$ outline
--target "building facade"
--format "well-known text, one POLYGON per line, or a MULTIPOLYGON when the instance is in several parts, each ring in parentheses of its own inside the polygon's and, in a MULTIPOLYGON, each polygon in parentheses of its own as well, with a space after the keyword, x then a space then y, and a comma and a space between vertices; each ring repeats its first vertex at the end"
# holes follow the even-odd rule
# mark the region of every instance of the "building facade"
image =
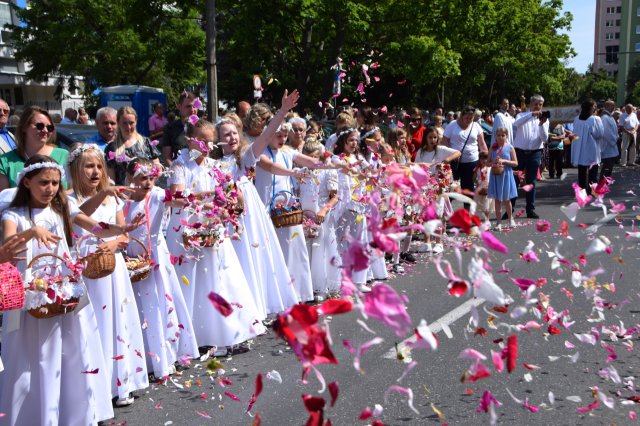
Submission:
POLYGON ((52 113, 61 113, 65 107, 77 107, 82 105, 82 100, 79 93, 71 93, 65 91, 65 100, 61 102, 55 99, 56 82, 53 77, 44 82, 31 81, 26 78, 26 72, 29 68, 29 63, 18 62, 15 58, 14 51, 10 45, 11 31, 3 27, 7 24, 18 25, 19 21, 15 13, 12 9, 11 4, 15 4, 19 7, 27 7, 25 0, 12 0, 10 1, 0 1, 0 97, 4 99, 14 111, 19 111, 28 105, 36 105, 48 110, 52 113))
POLYGON ((620 48, 620 44, 622 17, 622 6, 623 0, 597 0, 596 5, 596 15, 593 70, 602 70, 606 71, 609 77, 615 77, 618 72, 618 53, 620 48))

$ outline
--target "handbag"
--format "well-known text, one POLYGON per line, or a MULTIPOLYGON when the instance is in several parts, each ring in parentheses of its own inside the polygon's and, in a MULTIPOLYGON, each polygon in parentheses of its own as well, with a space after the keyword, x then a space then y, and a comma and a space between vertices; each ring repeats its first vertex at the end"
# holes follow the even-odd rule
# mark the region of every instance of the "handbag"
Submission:
MULTIPOLYGON (((501 175, 504 171, 504 165, 500 163, 493 163, 491 166, 491 173, 496 176, 501 175)), ((504 148, 504 144, 499 151, 498 151, 496 156, 496 160, 500 158, 504 148)))
MULTIPOLYGON (((461 161, 462 155, 465 149, 467 144, 470 137, 470 135, 473 129, 471 128, 470 127, 469 133, 461 150, 460 149, 461 156, 457 159, 451 164, 451 168, 453 173, 456 174, 460 163, 461 161)), ((469 126, 473 127, 473 123, 469 126)))
POLYGON ((24 306, 25 298, 25 291, 21 274, 15 266, 10 263, 2 263, 0 266, 0 311, 6 311, 16 309, 20 309, 24 306))

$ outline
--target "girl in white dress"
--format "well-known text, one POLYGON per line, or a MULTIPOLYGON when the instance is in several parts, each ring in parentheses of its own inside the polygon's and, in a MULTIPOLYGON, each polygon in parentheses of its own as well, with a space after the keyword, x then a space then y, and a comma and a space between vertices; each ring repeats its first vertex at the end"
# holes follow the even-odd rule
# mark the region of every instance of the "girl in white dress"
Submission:
POLYGON ((224 356, 232 346, 242 343, 264 332, 261 322, 265 317, 260 314, 233 246, 225 235, 225 219, 232 215, 232 207, 217 205, 221 185, 218 180, 223 178, 223 174, 215 165, 215 161, 207 156, 209 148, 204 140, 213 142, 215 127, 210 123, 204 121, 197 130, 196 137, 188 139, 188 148, 181 150, 176 160, 172 163, 170 171, 170 190, 174 198, 184 197, 175 201, 184 203, 182 208, 172 208, 172 214, 167 231, 167 237, 170 253, 186 260, 181 265, 176 264, 176 270, 186 284, 182 288, 195 328, 196 337, 199 345, 216 347, 215 356, 224 356), (207 247, 184 246, 183 233, 190 230, 189 225, 202 224, 201 228, 211 230, 217 229, 220 238, 214 245, 207 247), (225 316, 212 306, 210 299, 211 293, 217 294, 235 307, 229 316, 225 316))
MULTIPOLYGON (((147 365, 157 379, 177 372, 174 365, 181 357, 196 358, 199 353, 191 318, 180 288, 180 283, 171 264, 170 256, 161 230, 165 209, 165 191, 154 185, 159 173, 159 167, 148 160, 136 159, 129 163, 127 171, 129 181, 135 187, 135 192, 125 208, 125 220, 141 214, 146 218, 146 224, 129 234, 144 244, 153 262, 151 272, 147 278, 133 284, 135 296, 144 333, 147 365)), ((144 250, 136 241, 130 241, 127 251, 130 256, 138 256, 144 254, 144 250)))
MULTIPOLYGON (((255 184, 262 202, 270 209, 273 201, 282 201, 290 194, 294 194, 294 178, 304 178, 307 174, 294 169, 295 164, 305 167, 315 168, 319 165, 316 160, 288 147, 284 147, 291 126, 287 123, 283 123, 278 129, 274 137, 269 141, 269 145, 261 156, 257 165, 255 184), (288 175, 280 175, 283 166, 288 171, 288 175)), ((300 300, 305 302, 314 300, 309 258, 306 247, 306 242, 302 225, 277 228, 276 233, 287 263, 292 283, 300 300)))
MULTIPOLYGON (((243 230, 239 238, 232 239, 232 243, 241 264, 259 311, 264 317, 272 317, 294 305, 300 301, 294 288, 290 283, 291 280, 285 259, 276 234, 275 229, 252 181, 247 178, 247 171, 255 170, 257 159, 267 146, 288 111, 295 106, 299 97, 297 90, 288 95, 286 90, 282 100, 282 106, 271 122, 252 144, 243 144, 236 124, 228 119, 222 119, 217 126, 217 149, 211 150, 211 155, 218 160, 219 167, 224 172, 232 175, 244 198, 244 211, 239 218, 239 225, 243 230)), ((196 137, 209 136, 198 131, 196 137)))
MULTIPOLYGON (((119 249, 126 247, 128 240, 128 236, 120 236, 99 244, 97 249, 114 252, 116 261, 114 271, 108 276, 97 279, 83 278, 93 304, 99 308, 95 310, 107 373, 110 378, 112 398, 117 398, 115 404, 119 406, 130 405, 134 400, 130 393, 149 386, 145 360, 137 355, 145 353, 143 338, 136 302, 124 259, 119 249)), ((124 224, 125 220, 122 210, 124 203, 118 199, 126 194, 127 188, 110 187, 103 153, 95 144, 83 144, 69 154, 69 168, 73 190, 70 199, 77 204, 81 211, 98 222, 124 224)), ((76 236, 76 250, 79 256, 84 257, 97 250, 92 243, 97 242, 91 233, 74 224, 73 232, 76 236)))
MULTIPOLYGON (((90 425, 113 417, 111 398, 110 376, 105 365, 94 308, 90 298, 83 297, 75 311, 50 318, 35 318, 23 310, 4 312, 2 334, 4 371, 0 376, 0 412, 6 413, 0 420, 1 425, 90 425)), ((24 170, 18 175, 18 189, 9 209, 3 213, 3 234, 6 241, 19 232, 27 239, 26 260, 17 263, 17 268, 24 272, 29 261, 39 254, 51 253, 70 258, 69 246, 72 241, 72 222, 103 237, 115 236, 130 231, 139 225, 140 217, 127 226, 106 223, 102 226, 80 211, 70 211, 61 182, 64 178, 64 170, 48 156, 34 155, 26 162, 24 170)), ((27 282, 32 278, 24 277, 27 282)), ((58 273, 64 272, 56 268, 58 273)))
MULTIPOLYGON (((336 170, 321 169, 312 171, 310 176, 302 181, 300 185, 300 202, 305 215, 312 215, 311 219, 319 225, 319 232, 315 238, 307 240, 307 248, 310 259, 315 302, 320 302, 329 296, 335 297, 339 295, 341 280, 341 270, 337 267, 338 261, 338 248, 335 229, 335 218, 333 214, 333 209, 338 201, 337 193, 338 187, 338 174, 336 170)), ((303 154, 320 161, 324 156, 324 145, 320 142, 314 140, 306 142, 302 150, 303 154)))

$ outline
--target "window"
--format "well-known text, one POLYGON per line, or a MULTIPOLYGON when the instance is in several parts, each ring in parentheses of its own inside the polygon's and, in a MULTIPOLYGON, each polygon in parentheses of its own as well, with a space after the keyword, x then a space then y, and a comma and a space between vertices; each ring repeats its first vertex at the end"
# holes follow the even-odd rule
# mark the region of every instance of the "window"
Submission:
POLYGON ((638 24, 637 26, 636 24, 636 28, 635 32, 636 34, 640 34, 640 24, 638 24))
POLYGON ((635 47, 634 48, 635 52, 640 52, 640 43, 635 43, 635 47))
POLYGON ((3 29, 5 24, 10 24, 12 23, 11 16, 11 10, 9 4, 5 2, 0 2, 0 29, 3 29))
POLYGON ((618 62, 618 58, 619 46, 606 46, 605 63, 610 64, 617 64, 618 62))
POLYGON ((615 7, 607 7, 606 9, 606 13, 609 14, 614 14, 616 9, 615 7))
POLYGON ((614 25, 614 21, 612 20, 607 20, 605 23, 605 27, 613 27, 614 25))
POLYGON ((620 38, 620 33, 618 32, 615 33, 615 38, 616 40, 620 38))
POLYGON ((617 14, 621 14, 622 10, 622 8, 623 7, 620 6, 616 7, 616 12, 617 14))
POLYGON ((616 27, 620 27, 621 23, 621 21, 622 20, 619 19, 615 20, 615 25, 616 27))
POLYGON ((636 15, 639 16, 640 16, 640 6, 639 8, 638 6, 636 15))
POLYGON ((605 40, 613 40, 614 38, 614 33, 609 33, 609 32, 605 34, 605 40))

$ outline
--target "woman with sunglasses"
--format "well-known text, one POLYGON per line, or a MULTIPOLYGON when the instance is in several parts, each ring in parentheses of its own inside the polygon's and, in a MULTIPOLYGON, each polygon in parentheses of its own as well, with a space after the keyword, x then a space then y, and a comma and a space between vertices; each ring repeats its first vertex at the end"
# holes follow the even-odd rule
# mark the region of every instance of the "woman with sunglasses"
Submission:
POLYGON ((56 135, 55 128, 48 112, 36 106, 27 107, 21 116, 15 134, 17 148, 0 156, 0 190, 17 187, 17 175, 24 168, 24 164, 27 160, 35 155, 44 155, 52 158, 64 168, 68 161, 68 151, 55 146, 56 135))
POLYGON ((416 107, 410 107, 407 112, 405 127, 410 132, 409 150, 412 154, 410 159, 415 162, 416 155, 422 144, 424 129, 422 115, 420 110, 416 107))

